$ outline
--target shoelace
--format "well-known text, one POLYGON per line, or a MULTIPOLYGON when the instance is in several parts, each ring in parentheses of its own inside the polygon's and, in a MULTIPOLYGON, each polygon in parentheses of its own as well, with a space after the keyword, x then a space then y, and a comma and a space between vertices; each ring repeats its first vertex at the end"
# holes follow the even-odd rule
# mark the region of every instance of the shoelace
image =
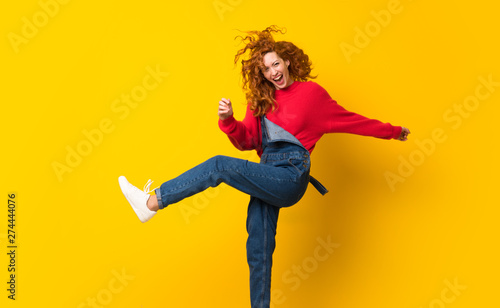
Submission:
POLYGON ((150 178, 147 183, 144 185, 143 190, 144 192, 149 194, 151 192, 158 188, 159 188, 159 186, 151 190, 150 188, 151 184, 155 181, 152 181, 150 178))

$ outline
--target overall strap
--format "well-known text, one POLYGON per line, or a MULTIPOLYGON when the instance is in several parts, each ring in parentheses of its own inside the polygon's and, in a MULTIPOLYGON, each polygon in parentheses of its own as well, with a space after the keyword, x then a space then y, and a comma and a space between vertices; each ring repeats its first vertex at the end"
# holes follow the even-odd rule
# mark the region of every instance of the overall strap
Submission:
POLYGON ((323 195, 324 195, 329 192, 328 189, 324 186, 316 179, 313 177, 311 175, 309 180, 310 182, 318 191, 320 193, 323 195))

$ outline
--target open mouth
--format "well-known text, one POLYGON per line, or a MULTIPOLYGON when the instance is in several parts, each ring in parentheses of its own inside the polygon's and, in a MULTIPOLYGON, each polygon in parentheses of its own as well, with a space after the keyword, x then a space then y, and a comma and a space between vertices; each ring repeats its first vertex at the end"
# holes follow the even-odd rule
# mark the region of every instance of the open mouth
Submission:
POLYGON ((272 79, 279 85, 281 85, 282 84, 284 79, 282 74, 272 79))

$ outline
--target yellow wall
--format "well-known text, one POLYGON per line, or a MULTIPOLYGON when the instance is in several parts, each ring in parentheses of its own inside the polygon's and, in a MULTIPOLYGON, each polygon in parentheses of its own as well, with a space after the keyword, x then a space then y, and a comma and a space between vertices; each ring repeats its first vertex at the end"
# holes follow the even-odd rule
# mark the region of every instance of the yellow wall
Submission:
POLYGON ((249 307, 248 272, 245 256, 247 196, 223 185, 164 210, 147 224, 140 224, 120 192, 116 178, 122 174, 139 187, 150 178, 159 184, 218 153, 257 161, 256 154, 236 151, 217 126, 217 107, 220 97, 232 98, 237 119, 242 119, 245 108, 238 69, 233 68, 233 56, 241 46, 234 39, 239 30, 260 30, 273 23, 288 28, 287 34, 275 38, 293 41, 310 55, 318 82, 344 107, 369 117, 409 127, 412 133, 407 143, 342 134, 324 136, 313 153, 313 174, 331 190, 324 198, 311 188, 299 204, 281 212, 273 278, 273 307, 409 307, 498 307, 498 276, 498 175, 497 115, 500 98, 500 78, 498 5, 494 1, 354 0, 312 1, 214 0, 195 1, 5 1, 1 7, 2 133, 1 191, 3 198, 0 219, 0 302, 2 307, 249 307), (9 193, 16 193, 16 301, 7 299, 9 254, 7 217, 9 193))

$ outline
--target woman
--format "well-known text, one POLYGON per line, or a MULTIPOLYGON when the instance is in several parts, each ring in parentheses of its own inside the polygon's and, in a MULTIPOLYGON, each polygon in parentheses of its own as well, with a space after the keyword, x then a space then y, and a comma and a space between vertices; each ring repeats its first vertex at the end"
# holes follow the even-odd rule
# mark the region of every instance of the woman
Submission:
POLYGON ((251 307, 270 307, 270 296, 272 257, 275 247, 276 227, 280 208, 291 206, 300 200, 310 182, 324 195, 327 191, 321 184, 309 175, 310 165, 310 155, 321 136, 326 133, 342 132, 388 139, 407 140, 408 129, 364 117, 346 110, 336 103, 322 87, 311 81, 311 63, 307 55, 292 43, 283 41, 275 42, 271 33, 284 32, 273 25, 262 31, 252 31, 242 38, 246 45, 235 55, 235 64, 243 56, 248 55, 242 62, 243 85, 248 103, 245 118, 240 122, 234 118, 230 99, 222 99, 219 103, 219 127, 227 135, 234 146, 241 150, 256 150, 261 159, 260 164, 224 156, 216 156, 173 179, 162 184, 155 192, 156 197, 149 195, 150 181, 143 191, 133 186, 122 176, 118 179, 122 191, 141 221, 146 222, 156 214, 158 210, 223 182, 249 195, 250 199, 247 220, 247 259, 250 269, 251 307))

